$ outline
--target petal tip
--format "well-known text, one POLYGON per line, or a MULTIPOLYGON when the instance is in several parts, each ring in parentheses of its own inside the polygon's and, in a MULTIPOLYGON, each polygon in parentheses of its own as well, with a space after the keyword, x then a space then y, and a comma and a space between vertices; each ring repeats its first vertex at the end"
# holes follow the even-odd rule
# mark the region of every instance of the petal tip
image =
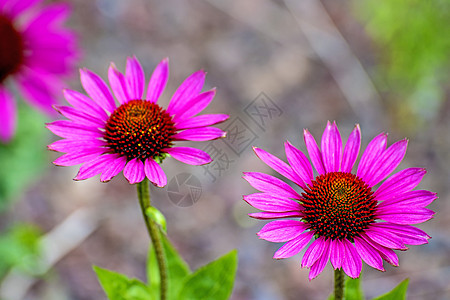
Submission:
POLYGON ((260 219, 258 217, 253 214, 255 213, 249 213, 248 216, 255 219, 260 219))
POLYGON ((59 105, 53 104, 52 107, 54 110, 60 114, 62 114, 61 111, 61 107, 63 106, 59 105))
POLYGON ((162 188, 167 184, 162 184, 151 181, 150 182, 155 186, 161 188, 162 188))
POLYGON ((89 71, 90 70, 85 67, 84 67, 79 69, 80 75, 80 76, 84 76, 88 74, 89 71))

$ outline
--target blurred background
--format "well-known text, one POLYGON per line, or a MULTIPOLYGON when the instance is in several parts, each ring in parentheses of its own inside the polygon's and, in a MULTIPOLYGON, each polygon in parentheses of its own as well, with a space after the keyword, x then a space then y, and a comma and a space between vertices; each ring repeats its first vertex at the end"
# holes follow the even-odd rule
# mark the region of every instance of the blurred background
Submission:
MULTIPOLYGON (((168 236, 191 267, 195 269, 235 248, 239 250, 239 268, 231 300, 324 299, 332 292, 333 273, 329 264, 319 277, 309 282, 307 269, 300 269, 301 254, 281 261, 272 260, 272 255, 280 245, 260 240, 255 235, 266 222, 250 219, 247 214, 255 211, 242 200, 242 196, 256 191, 241 178, 244 171, 273 172, 270 168, 258 160, 250 146, 258 146, 285 160, 283 143, 286 139, 304 151, 302 128, 308 128, 318 141, 328 120, 337 120, 344 142, 357 122, 361 125, 364 148, 372 137, 382 131, 389 132, 389 144, 405 137, 409 138, 408 152, 400 167, 425 167, 428 172, 419 187, 439 193, 439 199, 429 206, 436 214, 434 219, 418 226, 432 236, 429 245, 413 246, 406 252, 399 252, 400 267, 392 267, 385 262, 386 272, 382 273, 364 265, 362 284, 367 298, 387 292, 405 278, 410 277, 409 299, 450 299, 449 181, 450 177, 450 2, 446 0, 360 0, 301 0, 171 0, 165 1, 145 0, 70 0, 74 12, 68 24, 78 32, 83 49, 83 58, 79 67, 86 67, 106 78, 107 68, 112 60, 123 72, 127 56, 135 54, 143 65, 148 79, 156 64, 164 57, 170 57, 170 80, 160 103, 166 106, 177 86, 192 72, 202 68, 208 72, 205 89, 217 86, 217 96, 204 113, 227 113, 232 116, 220 128, 228 130, 228 139, 194 144, 209 152, 215 161, 207 167, 189 166, 168 158, 163 165, 170 184, 164 188, 151 188, 153 204, 164 213, 168 222, 168 236)), ((92 265, 108 268, 145 281, 145 265, 149 241, 137 200, 135 187, 129 185, 121 174, 105 185, 97 177, 81 182, 72 181, 79 167, 55 167, 50 163, 60 155, 47 151, 45 146, 57 138, 43 127, 49 120, 23 104, 20 108, 18 133, 10 145, 0 145, 0 276, 2 280, 0 293, 6 299, 86 300, 106 298, 92 270, 92 265)), ((75 73, 67 87, 81 91, 78 77, 75 73)))

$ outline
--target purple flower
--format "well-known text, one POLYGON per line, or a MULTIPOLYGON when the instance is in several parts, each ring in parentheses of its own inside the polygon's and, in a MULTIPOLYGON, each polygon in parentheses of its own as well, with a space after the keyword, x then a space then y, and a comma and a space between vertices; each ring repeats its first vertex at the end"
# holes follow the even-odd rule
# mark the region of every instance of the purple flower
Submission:
POLYGON ((286 142, 285 147, 288 164, 259 148, 253 148, 258 157, 270 167, 296 184, 303 190, 300 194, 289 185, 281 180, 266 174, 254 172, 245 173, 244 178, 255 188, 263 192, 244 196, 244 200, 254 207, 263 211, 249 215, 258 219, 284 219, 270 222, 264 226, 258 234, 260 238, 273 242, 287 242, 273 254, 275 259, 291 257, 307 247, 302 260, 302 267, 310 268, 309 280, 320 274, 329 260, 335 269, 342 269, 352 278, 358 277, 362 267, 362 260, 372 267, 384 271, 382 259, 393 265, 398 267, 398 258, 393 250, 407 250, 406 245, 418 245, 428 243, 429 236, 423 231, 410 225, 430 220, 435 213, 425 207, 437 198, 436 194, 425 190, 413 190, 427 172, 423 168, 410 168, 402 170, 387 178, 401 162, 406 152, 407 140, 398 141, 386 149, 387 134, 381 133, 370 142, 362 156, 355 175, 352 171, 360 150, 361 135, 359 125, 356 125, 343 150, 340 133, 335 123, 328 122, 321 141, 321 150, 317 145, 315 140, 308 130, 304 130, 304 139, 309 156, 318 174, 314 176, 310 162, 303 152, 286 142), (377 190, 373 187, 381 183, 377 190))
POLYGON ((65 97, 72 106, 61 106, 56 109, 69 120, 61 120, 48 124, 48 128, 55 134, 64 138, 48 146, 48 149, 66 153, 54 161, 55 165, 66 166, 83 164, 74 180, 83 180, 101 173, 100 181, 107 182, 123 170, 124 175, 131 184, 140 182, 146 177, 154 184, 161 187, 166 185, 168 179, 159 164, 168 155, 182 162, 192 165, 203 165, 211 162, 210 156, 202 150, 188 147, 174 147, 173 141, 206 141, 224 137, 226 132, 210 126, 225 121, 230 116, 223 114, 196 115, 209 105, 215 94, 215 89, 201 93, 206 73, 201 70, 192 74, 181 84, 172 97, 167 109, 162 108, 157 102, 165 87, 169 76, 168 59, 163 59, 155 69, 148 84, 146 95, 144 95, 145 76, 141 65, 135 57, 127 59, 126 74, 120 73, 112 62, 108 72, 109 81, 113 94, 105 83, 99 76, 87 69, 80 70, 82 84, 89 97, 72 90, 64 90, 65 97), (113 93, 119 104, 114 100, 113 93))
POLYGON ((73 66, 79 55, 76 40, 73 32, 63 27, 64 22, 70 13, 69 7, 65 4, 52 4, 42 8, 35 7, 42 1, 33 0, 0 0, 0 141, 5 142, 9 141, 15 132, 16 122, 16 105, 14 97, 7 87, 10 81, 14 84, 25 100, 31 105, 49 114, 53 112, 52 106, 60 94, 63 83, 61 77, 67 76, 74 70, 73 66))

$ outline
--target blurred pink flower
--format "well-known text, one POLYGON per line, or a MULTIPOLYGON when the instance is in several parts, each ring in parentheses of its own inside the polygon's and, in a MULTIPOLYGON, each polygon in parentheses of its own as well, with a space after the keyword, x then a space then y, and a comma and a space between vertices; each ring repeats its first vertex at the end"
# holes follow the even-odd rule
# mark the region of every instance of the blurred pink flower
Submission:
POLYGON ((428 243, 430 236, 420 229, 409 225, 423 222, 432 218, 434 212, 424 207, 437 198, 436 194, 425 190, 413 190, 427 172, 421 168, 409 168, 398 172, 387 179, 375 190, 374 186, 381 182, 391 174, 401 162, 406 152, 407 139, 399 141, 386 149, 387 134, 381 133, 370 142, 362 156, 355 175, 351 173, 359 153, 361 138, 360 127, 357 125, 350 135, 343 152, 341 137, 336 124, 328 122, 321 141, 321 150, 317 145, 313 136, 305 129, 304 138, 309 157, 318 174, 315 178, 310 162, 305 154, 286 141, 285 147, 288 164, 259 148, 253 148, 258 157, 269 166, 299 186, 303 191, 300 196, 291 186, 277 178, 266 174, 253 172, 245 174, 244 178, 255 188, 263 192, 244 196, 245 201, 262 212, 250 214, 253 218, 264 219, 295 218, 284 220, 276 220, 265 225, 258 234, 260 238, 273 242, 286 242, 274 255, 275 260, 290 257, 305 249, 314 236, 314 240, 303 255, 302 266, 310 268, 309 280, 321 273, 329 260, 335 269, 343 269, 346 274, 353 278, 359 277, 363 260, 373 268, 384 271, 382 259, 395 266, 398 266, 398 258, 392 249, 407 250, 406 244, 417 245, 428 243))
POLYGON ((149 81, 146 96, 144 96, 145 75, 141 65, 135 57, 127 59, 126 74, 120 73, 112 62, 108 74, 109 81, 113 94, 105 83, 99 76, 87 69, 80 70, 82 84, 89 97, 76 91, 64 90, 65 99, 74 107, 66 106, 57 107, 58 111, 70 120, 61 120, 48 124, 48 128, 55 134, 64 138, 48 146, 50 150, 68 153, 53 161, 55 165, 66 166, 83 164, 74 180, 83 180, 101 173, 100 181, 107 182, 123 170, 124 175, 131 184, 141 182, 146 176, 154 184, 161 187, 166 185, 167 181, 166 175, 158 163, 168 155, 182 162, 192 165, 201 165, 211 162, 210 156, 202 150, 188 147, 174 147, 173 141, 206 141, 224 137, 226 132, 210 126, 225 121, 230 116, 223 114, 214 114, 195 116, 208 106, 215 94, 215 89, 201 93, 206 73, 201 70, 192 74, 181 84, 172 97, 167 109, 162 108, 157 102, 165 87, 169 76, 168 59, 163 59, 155 69, 149 81), (113 93, 119 104, 114 101, 113 93))
POLYGON ((63 24, 71 11, 66 4, 52 4, 42 8, 38 6, 40 0, 0 0, 0 132, 0 141, 7 142, 12 138, 16 125, 16 105, 14 97, 7 86, 8 81, 12 81, 25 100, 31 105, 46 113, 53 113, 52 107, 60 93, 63 86, 61 76, 69 75, 73 70, 73 66, 79 55, 76 39, 73 32, 64 27, 63 24))

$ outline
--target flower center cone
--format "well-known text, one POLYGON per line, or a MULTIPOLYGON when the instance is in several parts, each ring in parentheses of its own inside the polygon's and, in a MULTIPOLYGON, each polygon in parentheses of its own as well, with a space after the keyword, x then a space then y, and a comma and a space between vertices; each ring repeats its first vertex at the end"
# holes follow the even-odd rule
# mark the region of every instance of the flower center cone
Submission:
POLYGON ((23 40, 21 35, 14 27, 10 19, 0 15, 0 83, 4 81, 8 76, 17 72, 20 68, 23 63, 24 59, 24 45, 23 40))
POLYGON ((126 156, 128 160, 139 158, 144 161, 148 158, 155 158, 161 155, 163 149, 172 147, 172 137, 175 133, 175 127, 171 116, 162 108, 157 104, 143 100, 132 100, 117 108, 109 118, 107 122, 106 129, 104 137, 112 153, 126 156))

